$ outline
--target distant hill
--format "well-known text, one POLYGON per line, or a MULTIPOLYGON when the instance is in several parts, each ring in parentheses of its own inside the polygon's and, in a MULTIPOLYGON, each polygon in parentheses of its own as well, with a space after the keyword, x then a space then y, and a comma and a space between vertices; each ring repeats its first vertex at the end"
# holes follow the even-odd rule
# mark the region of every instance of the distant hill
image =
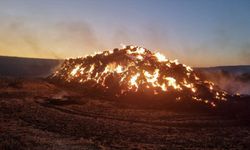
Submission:
POLYGON ((30 58, 12 57, 4 56, 0 56, 0 76, 22 77, 44 77, 48 75, 60 64, 61 60, 51 59, 46 59, 30 58))
POLYGON ((236 66, 221 66, 211 67, 195 68, 197 70, 212 72, 226 72, 224 73, 228 72, 227 73, 239 74, 250 73, 250 65, 238 65, 236 66))

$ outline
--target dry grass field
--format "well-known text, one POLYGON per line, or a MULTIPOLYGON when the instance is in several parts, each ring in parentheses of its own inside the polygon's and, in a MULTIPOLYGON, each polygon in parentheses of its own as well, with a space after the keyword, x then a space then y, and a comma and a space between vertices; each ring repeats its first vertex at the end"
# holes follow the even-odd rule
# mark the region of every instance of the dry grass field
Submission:
POLYGON ((177 111, 166 109, 158 109, 134 107, 132 104, 119 103, 118 101, 105 100, 98 98, 93 98, 85 97, 74 91, 61 88, 46 81, 41 79, 26 79, 0 78, 0 149, 66 149, 149 149, 250 149, 250 132, 249 113, 244 110, 239 116, 236 111, 227 111, 228 115, 223 114, 212 111, 177 111))

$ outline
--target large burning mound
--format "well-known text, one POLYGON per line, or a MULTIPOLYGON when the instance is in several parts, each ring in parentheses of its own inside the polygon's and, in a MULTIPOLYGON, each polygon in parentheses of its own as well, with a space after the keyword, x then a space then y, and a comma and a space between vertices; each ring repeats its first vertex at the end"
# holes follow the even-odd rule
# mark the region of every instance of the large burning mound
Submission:
POLYGON ((227 100, 227 93, 214 86, 212 82, 204 80, 197 76, 193 69, 185 64, 181 64, 176 60, 173 61, 169 60, 163 55, 159 53, 154 53, 144 48, 135 46, 126 46, 121 49, 115 49, 111 51, 104 51, 93 56, 89 56, 82 58, 70 59, 66 60, 62 65, 50 78, 56 81, 61 81, 68 84, 76 85, 85 89, 93 89, 97 92, 101 92, 105 95, 116 97, 124 97, 133 95, 140 96, 143 98, 149 97, 155 99, 174 100, 178 101, 187 100, 193 100, 205 103, 215 107, 217 102, 227 100))

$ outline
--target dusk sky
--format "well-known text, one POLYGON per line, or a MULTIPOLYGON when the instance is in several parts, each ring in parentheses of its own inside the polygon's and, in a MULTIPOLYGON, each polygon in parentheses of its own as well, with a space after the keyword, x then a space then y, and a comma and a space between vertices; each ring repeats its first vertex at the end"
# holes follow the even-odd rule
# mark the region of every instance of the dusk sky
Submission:
POLYGON ((181 62, 193 66, 243 65, 250 65, 250 0, 123 0, 21 0, 0 0, 0 55, 42 58, 64 58, 82 56, 93 53, 97 51, 108 50, 115 48, 119 48, 121 43, 127 45, 138 45, 152 50, 162 52, 168 59, 177 59, 181 62))

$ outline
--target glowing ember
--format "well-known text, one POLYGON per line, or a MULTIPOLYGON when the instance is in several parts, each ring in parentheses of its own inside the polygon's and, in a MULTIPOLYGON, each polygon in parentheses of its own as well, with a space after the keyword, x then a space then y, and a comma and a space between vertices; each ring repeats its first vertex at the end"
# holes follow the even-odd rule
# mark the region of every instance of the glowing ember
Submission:
POLYGON ((225 101, 228 94, 217 89, 212 82, 200 79, 195 73, 192 68, 184 64, 180 64, 177 60, 172 61, 167 59, 165 56, 159 53, 154 53, 141 47, 133 46, 125 46, 121 49, 115 49, 112 51, 105 51, 101 53, 97 53, 93 56, 89 56, 82 58, 71 59, 65 60, 60 69, 51 76, 51 79, 54 79, 67 82, 71 84, 77 84, 81 86, 92 85, 91 87, 101 89, 119 97, 128 95, 132 93, 151 93, 156 96, 161 96, 165 99, 170 98, 180 101, 186 99, 190 99, 208 104, 214 107, 216 106, 216 102, 221 101, 225 101))
POLYGON ((71 72, 71 75, 74 76, 77 72, 79 70, 80 66, 76 66, 71 72))
POLYGON ((163 55, 157 52, 154 56, 158 59, 159 62, 162 62, 167 61, 166 57, 163 55))

